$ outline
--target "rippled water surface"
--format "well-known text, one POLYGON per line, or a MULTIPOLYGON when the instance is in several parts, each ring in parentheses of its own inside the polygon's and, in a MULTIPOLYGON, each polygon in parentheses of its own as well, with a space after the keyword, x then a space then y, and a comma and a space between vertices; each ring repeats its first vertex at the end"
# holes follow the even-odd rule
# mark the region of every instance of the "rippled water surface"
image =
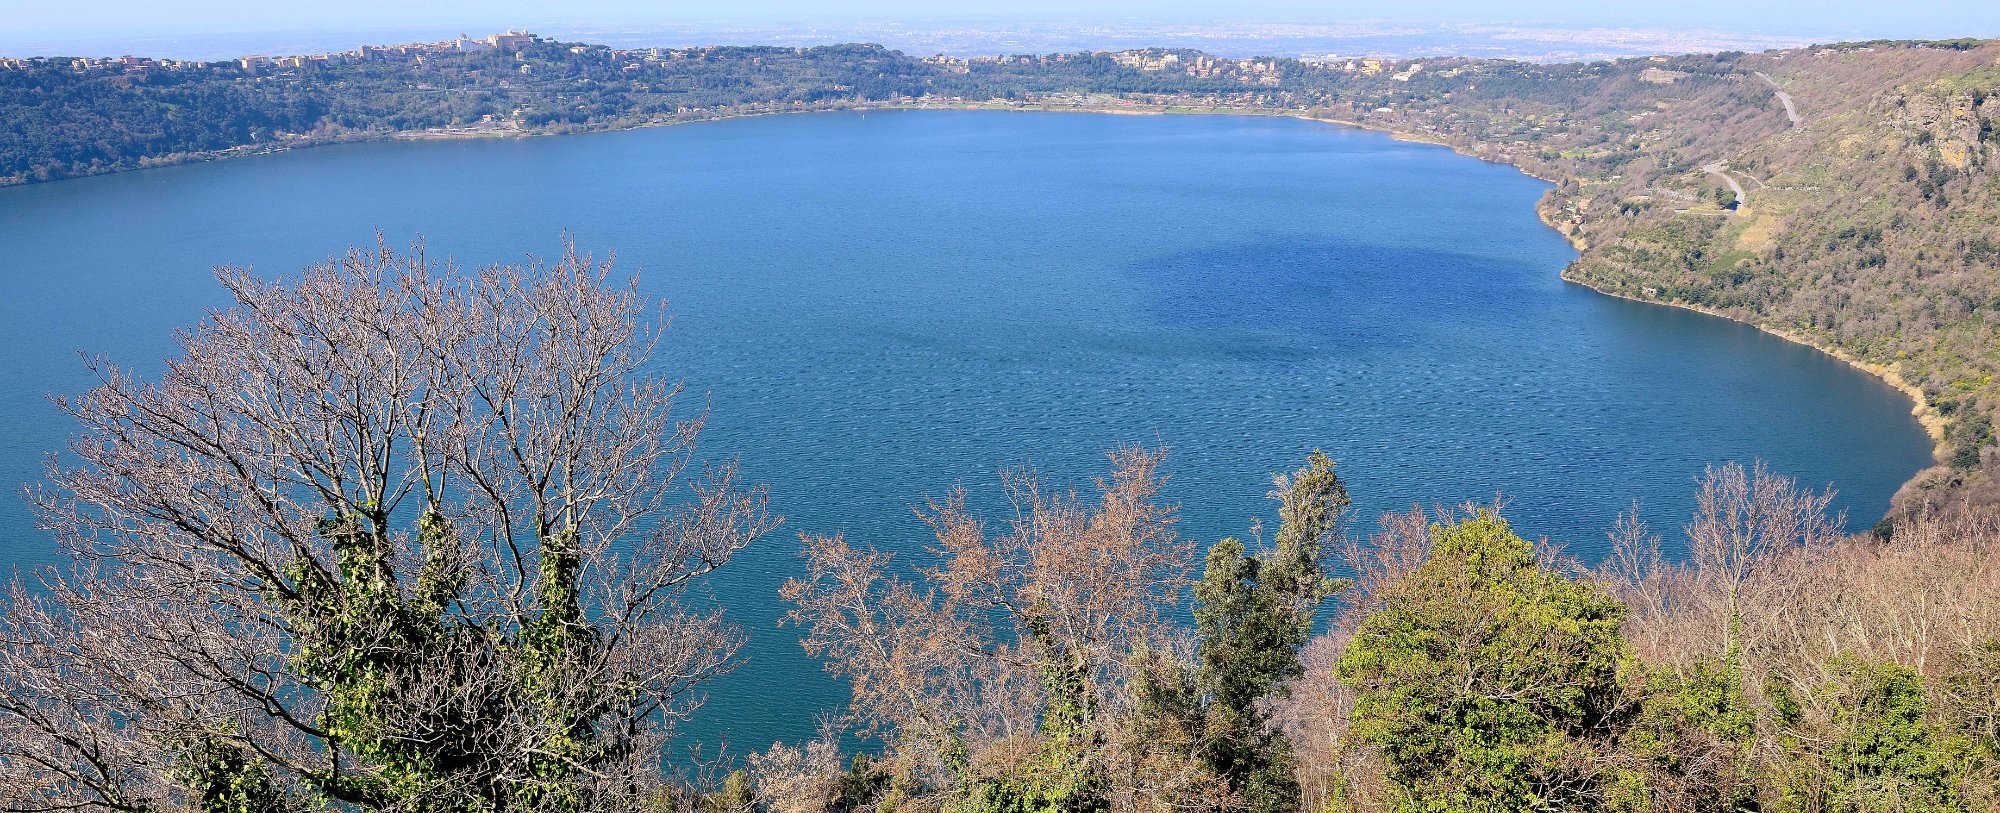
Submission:
POLYGON ((1166 445, 1184 532, 1206 543, 1269 513, 1266 478, 1317 446, 1336 456, 1365 515, 1420 502, 1507 499, 1516 528, 1594 560, 1614 514, 1637 498, 1656 527, 1672 532, 1690 512, 1692 479, 1707 462, 1761 458, 1811 484, 1834 484, 1858 528, 1879 517, 1895 487, 1928 460, 1928 442, 1899 393, 1820 354, 1715 318, 1606 298, 1557 279, 1572 250, 1532 212, 1544 185, 1511 169, 1376 135, 1287 119, 907 112, 773 117, 590 136, 349 146, 0 190, 0 566, 48 562, 51 546, 15 495, 71 430, 44 397, 86 387, 78 350, 156 371, 176 329, 224 302, 208 268, 227 262, 278 275, 384 233, 396 243, 425 234, 433 250, 471 266, 554 252, 565 229, 586 248, 609 249, 677 314, 663 361, 713 408, 705 450, 739 457, 750 477, 768 483, 788 525, 709 584, 752 635, 747 665, 720 683, 694 730, 744 749, 810 733, 815 712, 841 704, 841 690, 798 650, 795 629, 778 627, 777 585, 796 568, 796 532, 836 533, 916 553, 925 539, 910 506, 963 481, 983 505, 997 504, 997 471, 1030 465, 1054 480, 1085 484, 1117 444, 1166 445))

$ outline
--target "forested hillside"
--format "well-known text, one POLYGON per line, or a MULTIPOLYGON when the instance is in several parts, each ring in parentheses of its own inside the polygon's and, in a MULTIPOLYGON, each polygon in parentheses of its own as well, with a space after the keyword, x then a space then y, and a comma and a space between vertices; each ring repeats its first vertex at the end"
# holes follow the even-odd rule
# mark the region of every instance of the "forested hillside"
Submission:
POLYGON ((1510 86, 1499 96, 1434 89, 1450 105, 1509 111, 1481 121, 1437 113, 1445 140, 1471 151, 1501 157, 1563 182, 1545 203, 1545 214, 1584 247, 1566 277, 1618 295, 1692 305, 1774 329, 1900 376, 1926 399, 1947 466, 1921 477, 1898 502, 1996 500, 1993 457, 1994 375, 2000 362, 2000 181, 1991 165, 2000 148, 2000 45, 1967 43, 1918 46, 1880 43, 1780 53, 1674 61, 1592 79, 1589 94, 1556 95, 1510 86))
POLYGON ((2000 207, 1992 164, 2000 138, 2000 44, 1968 41, 1859 43, 1761 54, 1732 53, 1548 65, 1471 59, 1369 60, 1218 59, 1191 50, 1151 50, 966 59, 918 58, 873 46, 613 50, 599 46, 538 41, 517 50, 458 51, 441 45, 270 66, 45 59, 0 63, 0 183, 31 182, 238 153, 358 139, 551 133, 691 121, 724 116, 868 106, 992 106, 1303 115, 1386 129, 1512 164, 1557 183, 1542 213, 1583 248, 1565 277, 1619 295, 1704 309, 1771 329, 1848 357, 1903 383, 1923 400, 1923 415, 1939 437, 1941 466, 1920 476, 1898 499, 1901 506, 2000 502, 1994 419, 2000 408, 2000 207))
POLYGON ((921 63, 874 47, 697 49, 650 60, 597 46, 538 43, 516 52, 437 50, 248 69, 235 62, 124 65, 112 60, 37 59, 0 70, 0 183, 48 180, 206 157, 222 152, 283 148, 449 128, 490 134, 564 131, 662 120, 699 109, 699 117, 815 105, 832 99, 884 98, 921 89, 921 63))

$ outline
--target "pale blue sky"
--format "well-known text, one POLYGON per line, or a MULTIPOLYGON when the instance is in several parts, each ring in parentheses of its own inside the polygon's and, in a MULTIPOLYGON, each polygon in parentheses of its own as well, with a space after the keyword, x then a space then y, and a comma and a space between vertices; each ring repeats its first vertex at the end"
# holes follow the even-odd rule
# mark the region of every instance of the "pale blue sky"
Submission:
POLYGON ((1779 34, 1913 36, 2000 35, 2000 2, 1989 0, 1682 0, 1553 2, 1533 0, 1320 0, 1168 0, 1159 3, 1122 0, 974 0, 967 2, 925 2, 921 0, 860 0, 856 2, 814 2, 810 0, 569 0, 293 0, 289 2, 266 0, 0 0, 0 16, 15 33, 152 32, 169 33, 312 29, 377 30, 419 26, 491 28, 511 22, 632 25, 705 19, 785 20, 837 22, 844 18, 1138 18, 1150 20, 1201 20, 1317 22, 1393 19, 1475 22, 1527 21, 1568 25, 1693 28, 1779 34))
POLYGON ((1787 47, 1815 42, 1880 38, 2000 37, 2000 0, 1594 0, 1163 0, 969 0, 965 2, 762 0, 258 0, 0 0, 0 56, 125 55, 224 60, 248 53, 311 53, 349 49, 360 44, 439 40, 463 31, 478 34, 519 27, 560 38, 620 45, 807 44, 867 40, 918 53, 990 53, 1171 45, 1234 55, 1329 53, 1401 55, 1472 53, 1530 59, 1601 58, 1626 54, 1787 47), (1544 29, 1519 36, 1438 29, 1463 25, 1521 29, 1638 28, 1636 35, 1582 36, 1544 29), (1253 30, 1266 23, 1294 24, 1283 33, 1253 30))

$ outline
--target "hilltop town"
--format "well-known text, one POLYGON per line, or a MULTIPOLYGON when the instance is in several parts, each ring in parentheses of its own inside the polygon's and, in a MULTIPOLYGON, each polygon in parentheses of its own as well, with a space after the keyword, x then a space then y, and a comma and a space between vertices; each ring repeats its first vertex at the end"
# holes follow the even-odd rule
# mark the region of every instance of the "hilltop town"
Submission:
MULTIPOLYGON (((0 57, 0 69, 24 70, 63 66, 80 73, 121 74, 140 79, 153 72, 226 70, 232 66, 246 76, 288 75, 286 71, 402 58, 421 65, 426 58, 497 51, 524 61, 523 50, 550 41, 528 32, 511 30, 476 38, 463 34, 451 40, 360 46, 347 51, 275 56, 250 54, 224 61, 161 59, 127 55, 115 57, 0 57)), ((1228 59, 1182 49, 1151 48, 1050 54, 956 56, 939 54, 920 61, 950 73, 967 74, 977 65, 1050 65, 1090 58, 1108 58, 1118 65, 1147 73, 1172 72, 1198 78, 1232 78, 1246 83, 1276 88, 1281 82, 1281 60, 1274 58, 1228 59)), ((703 58, 724 48, 712 47, 620 49, 602 46, 563 44, 573 54, 591 53, 619 63, 622 71, 639 71, 645 64, 703 58)), ((1370 76, 1381 73, 1385 60, 1378 58, 1347 59, 1331 56, 1301 58, 1303 64, 1326 66, 1370 76)), ((1418 62, 1396 78, 1405 80, 1422 66, 1418 62)), ((793 48, 803 55, 807 48, 793 48)))
POLYGON ((510 31, 474 39, 462 34, 453 40, 385 45, 362 45, 348 51, 285 56, 247 55, 228 61, 209 61, 153 58, 127 55, 115 57, 0 57, 0 69, 24 70, 48 66, 66 66, 78 72, 115 72, 142 78, 148 73, 162 71, 214 70, 233 64, 244 73, 255 75, 286 68, 304 68, 399 57, 421 58, 426 55, 497 50, 517 50, 534 44, 537 40, 531 33, 510 31))

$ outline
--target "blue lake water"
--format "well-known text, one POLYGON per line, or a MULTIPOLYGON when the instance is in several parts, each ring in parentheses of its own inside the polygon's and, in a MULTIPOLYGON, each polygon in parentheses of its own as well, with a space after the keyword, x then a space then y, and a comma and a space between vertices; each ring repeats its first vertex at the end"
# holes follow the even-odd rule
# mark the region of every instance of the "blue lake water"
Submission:
POLYGON ((746 553, 708 585, 752 634, 747 665, 718 684, 694 731, 749 749, 810 734, 815 712, 840 706, 845 696, 799 649, 774 592, 796 565, 796 532, 833 533, 913 552, 926 540, 910 507, 961 482, 991 506, 999 470, 1030 465, 1054 480, 1085 485, 1117 444, 1166 446, 1185 533, 1206 544, 1267 514, 1268 476, 1321 447, 1337 458, 1365 517, 1412 504, 1505 498, 1516 527, 1594 561, 1613 516, 1635 499, 1669 540, 1692 508, 1692 481, 1706 463, 1760 458, 1810 484, 1835 486, 1857 529, 1881 516, 1895 487, 1928 461, 1929 443, 1900 393, 1821 354, 1717 318, 1608 298, 1558 280, 1572 249, 1533 215, 1543 182, 1441 149, 1293 119, 938 112, 797 115, 560 138, 353 145, 0 190, 0 567, 46 563, 52 549, 16 494, 71 431, 44 396, 86 388, 79 350, 156 372, 178 328, 225 303, 209 267, 232 263, 279 275, 383 234, 473 266, 556 252, 565 229, 585 248, 608 249, 676 314, 662 361, 713 409, 705 450, 739 457, 749 477, 769 484, 787 528, 746 553))

